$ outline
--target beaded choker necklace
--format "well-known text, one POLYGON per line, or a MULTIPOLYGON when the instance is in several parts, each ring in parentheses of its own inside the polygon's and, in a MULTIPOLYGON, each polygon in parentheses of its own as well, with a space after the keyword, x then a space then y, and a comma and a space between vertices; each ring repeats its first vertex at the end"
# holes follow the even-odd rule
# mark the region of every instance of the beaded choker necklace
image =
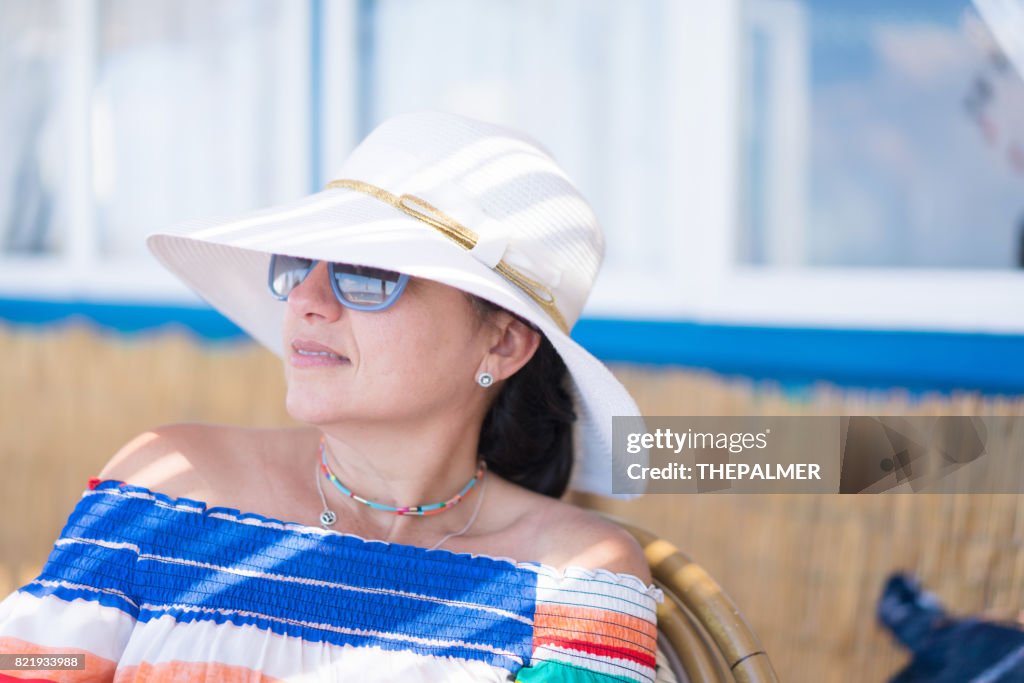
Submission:
MULTIPOLYGON (((325 440, 321 437, 320 446, 320 469, 322 474, 344 495, 353 499, 374 509, 389 512, 398 515, 414 515, 423 516, 436 514, 452 507, 462 500, 478 481, 482 479, 487 465, 482 459, 473 478, 453 497, 445 501, 427 505, 405 506, 389 506, 365 499, 351 491, 340 482, 327 463, 326 455, 325 440)), ((334 521, 334 512, 330 513, 332 519, 322 521, 329 523, 334 521)))

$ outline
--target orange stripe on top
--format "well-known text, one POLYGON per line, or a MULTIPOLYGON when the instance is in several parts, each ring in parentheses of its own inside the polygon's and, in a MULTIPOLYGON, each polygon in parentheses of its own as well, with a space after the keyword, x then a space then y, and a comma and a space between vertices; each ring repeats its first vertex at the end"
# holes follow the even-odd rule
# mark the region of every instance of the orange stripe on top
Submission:
POLYGON ((0 652, 28 656, 43 656, 59 654, 83 654, 85 658, 85 669, 77 670, 50 670, 46 669, 24 670, 6 670, 0 676, 6 675, 12 680, 34 680, 57 681, 72 683, 85 683, 91 681, 112 681, 116 667, 116 662, 99 656, 86 649, 70 647, 52 647, 44 646, 9 636, 0 636, 0 652))
POLYGON ((544 645, 553 645, 608 657, 629 659, 647 666, 654 666, 656 643, 656 625, 647 620, 605 609, 543 604, 538 606, 534 619, 534 631, 533 646, 535 650, 544 645))
POLYGON ((649 620, 601 608, 547 604, 539 604, 534 615, 534 635, 551 632, 563 637, 573 634, 585 633, 596 641, 606 641, 613 645, 620 646, 631 644, 654 652, 657 635, 656 625, 649 620))
POLYGON ((140 664, 118 669, 113 683, 178 683, 186 681, 218 681, 218 683, 283 683, 282 679, 266 676, 261 672, 245 666, 231 665, 215 662, 186 662, 176 661, 153 663, 144 662, 140 664))

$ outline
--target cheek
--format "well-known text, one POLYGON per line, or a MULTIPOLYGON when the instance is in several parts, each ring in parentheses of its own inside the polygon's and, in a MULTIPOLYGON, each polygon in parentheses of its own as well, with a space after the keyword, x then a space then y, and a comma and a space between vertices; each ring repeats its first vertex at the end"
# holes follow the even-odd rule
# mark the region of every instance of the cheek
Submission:
POLYGON ((463 384, 470 384, 480 357, 467 328, 459 322, 449 322, 453 317, 437 316, 417 316, 417 320, 405 320, 390 330, 382 329, 371 338, 391 340, 376 349, 360 346, 360 355, 366 364, 367 375, 379 378, 391 387, 428 394, 442 394, 449 397, 463 384))

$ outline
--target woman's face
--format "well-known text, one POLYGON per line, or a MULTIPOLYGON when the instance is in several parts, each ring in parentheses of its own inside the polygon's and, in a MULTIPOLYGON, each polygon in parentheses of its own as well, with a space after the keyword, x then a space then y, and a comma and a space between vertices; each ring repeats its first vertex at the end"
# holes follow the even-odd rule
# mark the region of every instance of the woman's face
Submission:
POLYGON ((292 290, 288 298, 284 326, 285 369, 288 413, 295 419, 314 425, 350 421, 414 421, 477 414, 486 398, 475 380, 477 373, 487 368, 488 351, 497 341, 490 325, 485 325, 463 292, 436 282, 413 278, 394 305, 382 311, 363 312, 344 307, 336 298, 330 285, 325 262, 319 262, 305 280, 292 290), (338 356, 302 355, 299 350, 328 349, 338 356))

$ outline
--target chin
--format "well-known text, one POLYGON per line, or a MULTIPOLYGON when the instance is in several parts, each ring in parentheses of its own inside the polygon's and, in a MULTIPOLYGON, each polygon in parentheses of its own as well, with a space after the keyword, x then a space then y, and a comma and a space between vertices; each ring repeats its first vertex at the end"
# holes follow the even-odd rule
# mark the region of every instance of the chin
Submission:
POLYGON ((334 406, 310 392, 302 392, 299 396, 295 391, 289 390, 285 403, 286 410, 290 417, 300 422, 311 424, 322 424, 335 421, 342 418, 342 412, 338 406, 334 406))

